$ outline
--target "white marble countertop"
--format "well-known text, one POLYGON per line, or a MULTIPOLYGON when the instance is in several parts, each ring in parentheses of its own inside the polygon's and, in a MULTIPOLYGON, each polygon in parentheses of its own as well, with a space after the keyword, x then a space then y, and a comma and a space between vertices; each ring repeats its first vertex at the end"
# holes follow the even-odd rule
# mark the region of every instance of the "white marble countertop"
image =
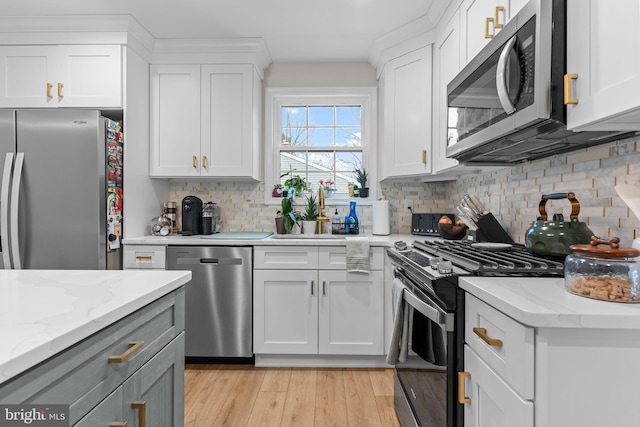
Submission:
POLYGON ((80 341, 187 283, 191 278, 191 271, 146 271, 138 270, 116 271, 38 270, 0 270, 0 384, 80 341))
POLYGON ((565 291, 563 278, 522 278, 465 277, 460 279, 460 286, 483 301, 516 320, 528 326, 557 328, 636 329, 640 328, 640 304, 607 302, 579 296, 565 291))
MULTIPOLYGON (((346 240, 344 236, 335 236, 330 234, 314 235, 284 235, 285 237, 275 234, 263 239, 248 239, 244 240, 233 239, 229 240, 221 239, 209 239, 198 236, 187 236, 175 235, 163 237, 161 236, 144 236, 124 239, 122 243, 133 245, 208 245, 212 246, 223 245, 280 246, 303 245, 332 246, 346 246, 346 240)), ((428 238, 425 236, 417 236, 409 234, 393 234, 385 236, 367 234, 353 235, 353 237, 361 237, 365 236, 369 238, 371 246, 381 246, 388 247, 393 246, 394 242, 401 240, 405 241, 409 246, 413 241, 428 238)))

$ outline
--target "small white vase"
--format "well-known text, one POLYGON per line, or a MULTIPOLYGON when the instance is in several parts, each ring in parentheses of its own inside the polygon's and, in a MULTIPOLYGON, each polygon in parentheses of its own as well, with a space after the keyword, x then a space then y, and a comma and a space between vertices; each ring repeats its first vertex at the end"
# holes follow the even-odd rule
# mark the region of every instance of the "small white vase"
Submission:
POLYGON ((303 233, 303 234, 307 235, 312 234, 316 234, 317 222, 318 221, 302 221, 303 225, 302 227, 303 233))

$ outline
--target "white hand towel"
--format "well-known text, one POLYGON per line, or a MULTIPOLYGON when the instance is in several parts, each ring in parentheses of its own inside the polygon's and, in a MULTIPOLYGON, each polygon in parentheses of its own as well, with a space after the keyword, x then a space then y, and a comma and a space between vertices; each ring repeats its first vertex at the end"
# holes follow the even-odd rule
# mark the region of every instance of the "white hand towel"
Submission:
POLYGON ((369 252, 369 237, 346 237, 346 268, 348 272, 357 272, 368 273, 370 269, 369 252))
POLYGON ((392 307, 394 318, 394 323, 390 345, 386 359, 387 364, 395 365, 401 362, 405 362, 408 354, 408 337, 409 309, 408 305, 404 300, 402 295, 407 287, 398 279, 394 279, 392 286, 392 307))

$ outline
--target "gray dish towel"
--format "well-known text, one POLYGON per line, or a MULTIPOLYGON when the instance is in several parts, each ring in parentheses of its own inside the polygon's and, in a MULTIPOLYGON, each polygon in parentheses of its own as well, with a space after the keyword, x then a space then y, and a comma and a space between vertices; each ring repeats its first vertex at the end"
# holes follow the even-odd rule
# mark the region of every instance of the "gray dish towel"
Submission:
POLYGON ((346 237, 346 270, 349 272, 353 272, 368 273, 370 270, 369 237, 346 237))
POLYGON ((392 303, 394 318, 394 322, 391 340, 386 360, 387 364, 395 365, 401 362, 405 362, 408 354, 408 338, 409 316, 409 309, 408 305, 403 298, 403 292, 408 288, 398 279, 394 279, 392 286, 392 303))

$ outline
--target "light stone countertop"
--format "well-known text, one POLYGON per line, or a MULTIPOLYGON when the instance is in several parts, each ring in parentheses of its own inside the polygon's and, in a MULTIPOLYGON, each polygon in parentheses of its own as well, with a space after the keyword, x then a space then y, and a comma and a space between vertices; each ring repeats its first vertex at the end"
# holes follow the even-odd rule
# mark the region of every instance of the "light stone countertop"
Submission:
MULTIPOLYGON (((123 244, 128 245, 197 245, 216 246, 223 245, 278 246, 305 245, 330 246, 346 246, 346 236, 326 234, 318 235, 297 235, 291 234, 283 236, 274 234, 264 239, 209 239, 198 236, 185 236, 175 235, 163 237, 159 236, 144 236, 124 239, 123 244)), ((385 236, 381 236, 368 234, 361 234, 359 235, 349 235, 349 237, 368 237, 372 246, 392 247, 395 242, 401 240, 409 245, 418 240, 424 240, 428 238, 427 236, 417 236, 409 234, 393 234, 385 236)))
POLYGON ((187 283, 191 278, 191 271, 149 271, 137 270, 115 271, 51 270, 0 270, 0 384, 84 339, 187 283))
POLYGON ((565 328, 622 329, 640 329, 640 304, 632 303, 619 303, 597 300, 579 296, 565 291, 563 278, 532 278, 518 277, 506 278, 484 277, 465 277, 460 279, 460 286, 476 297, 523 324, 534 327, 565 328))

